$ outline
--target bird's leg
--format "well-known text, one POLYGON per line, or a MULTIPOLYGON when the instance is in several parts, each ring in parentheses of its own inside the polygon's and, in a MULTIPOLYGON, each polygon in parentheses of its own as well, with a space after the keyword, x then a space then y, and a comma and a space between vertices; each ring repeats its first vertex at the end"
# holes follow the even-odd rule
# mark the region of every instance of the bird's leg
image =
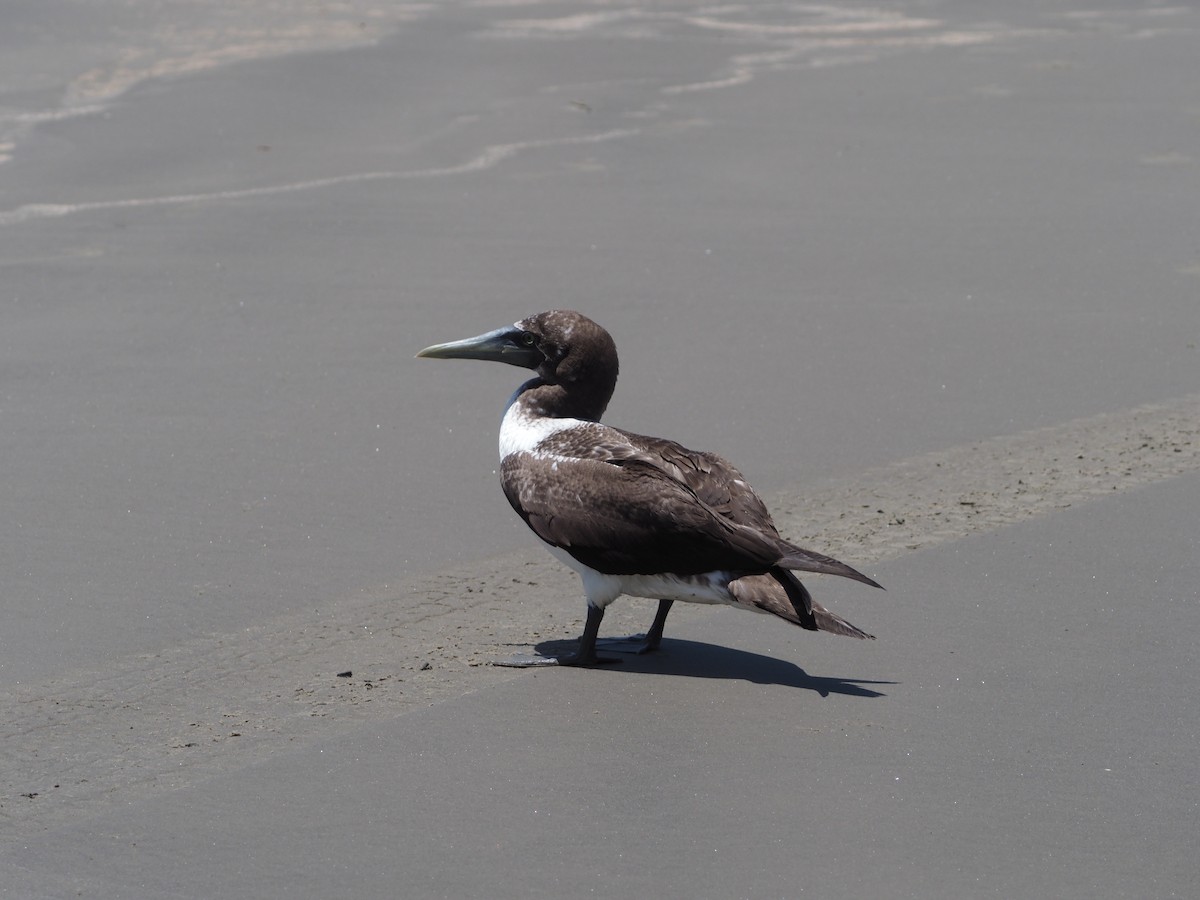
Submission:
POLYGON ((587 666, 620 662, 619 659, 598 656, 596 652, 598 630, 604 615, 604 608, 589 604, 585 626, 576 652, 560 655, 555 657, 534 655, 519 655, 510 659, 493 661, 497 665, 510 667, 565 666, 587 666))
POLYGON ((666 618, 673 605, 674 601, 669 599, 660 599, 658 608, 652 625, 647 633, 625 637, 601 639, 598 643, 601 648, 608 651, 636 654, 653 652, 659 649, 662 639, 666 618))
POLYGON ((647 634, 645 648, 642 652, 651 652, 659 649, 662 639, 666 618, 673 605, 674 600, 668 599, 661 599, 651 628, 647 634))
POLYGON ((593 605, 589 603, 587 609, 587 617, 584 630, 576 653, 557 656, 558 665, 565 666, 587 666, 605 663, 614 663, 620 661, 612 658, 598 657, 596 651, 598 631, 604 616, 604 608, 593 605))

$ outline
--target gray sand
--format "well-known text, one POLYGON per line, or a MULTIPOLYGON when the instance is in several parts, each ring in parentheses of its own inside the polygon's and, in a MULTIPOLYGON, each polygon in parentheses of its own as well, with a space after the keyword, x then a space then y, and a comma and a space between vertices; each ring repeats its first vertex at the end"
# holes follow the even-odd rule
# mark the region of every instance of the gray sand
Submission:
MULTIPOLYGON (((1 415, 6 523, 0 651, 0 897, 694 895, 699 896, 1193 896, 1200 888, 1191 837, 1200 818, 1197 687, 1200 472, 1199 56, 1200 14, 1183 7, 907 3, 894 7, 447 3, 428 9, 346 4, 129 4, 110 21, 51 0, 0 12, 1 415), (486 665, 492 658, 578 633, 584 608, 574 577, 539 551, 504 503, 494 476, 497 413, 522 374, 486 364, 412 360, 420 346, 484 331, 553 305, 580 308, 614 332, 623 360, 611 422, 729 455, 767 497, 786 535, 859 566, 889 587, 887 595, 818 577, 813 593, 880 639, 864 645, 725 610, 678 609, 663 653, 606 670, 517 672, 486 665)), ((645 628, 653 607, 619 600, 604 631, 645 628)))

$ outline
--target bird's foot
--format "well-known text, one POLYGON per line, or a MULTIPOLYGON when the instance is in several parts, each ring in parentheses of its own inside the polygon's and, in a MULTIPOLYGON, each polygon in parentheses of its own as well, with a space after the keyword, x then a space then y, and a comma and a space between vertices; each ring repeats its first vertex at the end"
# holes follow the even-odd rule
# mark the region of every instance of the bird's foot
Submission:
POLYGON ((518 667, 516 668, 555 666, 559 664, 557 658, 535 654, 517 654, 509 658, 491 660, 492 665, 503 667, 518 667))
POLYGON ((565 666, 586 667, 620 663, 621 659, 610 657, 604 657, 593 654, 589 658, 577 653, 565 653, 557 656, 549 656, 538 654, 517 654, 507 659, 492 660, 492 664, 497 666, 522 668, 527 667, 565 666))
POLYGON ((651 641, 646 634, 638 634, 623 637, 597 638, 597 647, 606 651, 628 654, 639 655, 654 652, 660 649, 660 643, 656 641, 651 641))

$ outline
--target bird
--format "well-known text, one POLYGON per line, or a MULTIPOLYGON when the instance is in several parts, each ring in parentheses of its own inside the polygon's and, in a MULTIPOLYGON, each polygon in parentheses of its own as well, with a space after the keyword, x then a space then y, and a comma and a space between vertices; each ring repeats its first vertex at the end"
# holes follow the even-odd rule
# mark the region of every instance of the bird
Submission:
POLYGON ((586 666, 615 661, 598 653, 599 630, 606 608, 622 594, 660 601, 653 622, 646 635, 613 643, 613 648, 646 653, 660 649, 667 615, 676 601, 726 605, 771 614, 805 629, 871 640, 875 638, 814 601, 795 571, 834 574, 880 589, 879 583, 838 560, 798 546, 782 538, 765 503, 735 466, 716 454, 688 449, 677 442, 618 429, 600 421, 616 388, 619 366, 615 342, 605 329, 581 313, 556 308, 475 337, 429 346, 416 354, 420 358, 498 361, 536 373, 513 393, 504 410, 499 437, 501 487, 510 505, 554 556, 579 573, 588 605, 585 625, 576 650, 551 656, 524 656, 508 664, 586 666))

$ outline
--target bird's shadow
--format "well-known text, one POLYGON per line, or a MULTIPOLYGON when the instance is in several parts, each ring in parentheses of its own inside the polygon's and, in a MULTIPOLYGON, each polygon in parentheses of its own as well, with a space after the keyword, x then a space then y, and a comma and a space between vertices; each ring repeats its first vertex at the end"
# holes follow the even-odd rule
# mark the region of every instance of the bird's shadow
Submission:
MULTIPOLYGON (((774 684, 813 691, 824 697, 835 694, 869 698, 887 696, 864 685, 890 685, 898 682, 809 675, 802 667, 784 660, 728 647, 681 639, 664 639, 658 651, 645 654, 622 654, 600 653, 620 660, 614 664, 602 664, 597 667, 616 672, 622 672, 750 681, 759 684, 774 684)), ((574 651, 579 643, 575 640, 553 640, 539 643, 535 649, 540 655, 553 656, 574 651)))

